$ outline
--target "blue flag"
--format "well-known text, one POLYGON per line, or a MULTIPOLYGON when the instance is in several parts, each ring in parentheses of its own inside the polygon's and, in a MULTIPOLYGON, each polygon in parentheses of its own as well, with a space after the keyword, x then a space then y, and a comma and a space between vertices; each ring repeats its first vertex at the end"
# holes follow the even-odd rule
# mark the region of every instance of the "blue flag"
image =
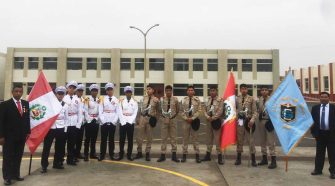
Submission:
POLYGON ((300 91, 294 78, 290 71, 283 81, 275 91, 266 104, 266 109, 269 115, 274 127, 282 147, 285 154, 288 155, 311 126, 313 124, 313 120, 306 103, 300 91))

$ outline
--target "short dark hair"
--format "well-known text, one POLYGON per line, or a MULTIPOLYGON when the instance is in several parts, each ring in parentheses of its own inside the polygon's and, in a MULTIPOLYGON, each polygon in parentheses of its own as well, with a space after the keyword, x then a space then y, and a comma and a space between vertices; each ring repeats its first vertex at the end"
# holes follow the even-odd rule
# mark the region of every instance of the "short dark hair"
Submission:
POLYGON ((260 89, 268 89, 268 87, 263 85, 264 86, 260 86, 260 89))
POLYGON ((242 83, 241 85, 240 83, 240 89, 243 88, 248 88, 246 84, 242 83))
POLYGON ((218 89, 217 85, 212 85, 209 87, 211 91, 213 88, 214 90, 218 90, 218 89))
POLYGON ((173 90, 173 87, 170 85, 166 85, 165 88, 165 90, 169 89, 167 90, 173 90))
POLYGON ((329 98, 330 96, 331 95, 327 92, 322 92, 321 91, 320 96, 324 94, 326 94, 329 98))
POLYGON ((188 85, 186 90, 187 90, 191 88, 194 90, 195 89, 193 85, 188 85))
POLYGON ((153 89, 155 89, 153 85, 151 84, 149 84, 145 87, 149 88, 149 87, 153 89))
POLYGON ((13 92, 15 88, 23 88, 23 84, 21 83, 14 83, 13 86, 12 90, 13 92))

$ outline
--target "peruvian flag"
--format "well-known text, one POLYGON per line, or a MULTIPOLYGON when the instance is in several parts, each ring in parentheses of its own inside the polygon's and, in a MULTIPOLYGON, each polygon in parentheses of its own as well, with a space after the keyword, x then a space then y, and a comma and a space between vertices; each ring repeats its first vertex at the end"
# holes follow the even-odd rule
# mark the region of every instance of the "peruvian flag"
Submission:
POLYGON ((232 72, 230 72, 229 80, 227 85, 223 96, 225 109, 225 115, 223 123, 223 127, 221 135, 221 149, 225 149, 228 146, 236 143, 236 138, 237 140, 236 133, 236 127, 237 123, 236 116, 236 105, 235 98, 236 100, 235 91, 235 83, 234 76, 232 72))
POLYGON ((30 115, 31 129, 31 133, 29 137, 26 142, 32 155, 34 153, 36 149, 43 140, 47 134, 49 130, 56 120, 62 108, 62 107, 58 100, 54 94, 43 72, 40 72, 39 76, 32 89, 30 94, 28 98, 29 104, 30 115))

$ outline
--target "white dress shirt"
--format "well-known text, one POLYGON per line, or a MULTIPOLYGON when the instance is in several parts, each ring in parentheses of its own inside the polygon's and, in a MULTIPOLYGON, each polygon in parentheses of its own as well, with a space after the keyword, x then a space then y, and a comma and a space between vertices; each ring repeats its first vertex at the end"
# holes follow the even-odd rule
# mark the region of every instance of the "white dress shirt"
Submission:
POLYGON ((83 108, 81 100, 81 99, 77 97, 79 96, 73 95, 71 100, 70 95, 66 94, 68 95, 64 96, 63 100, 68 106, 68 118, 67 123, 68 121, 68 126, 75 126, 79 129, 81 127, 83 120, 83 108))
MULTIPOLYGON (((322 130, 329 130, 329 104, 330 103, 326 104, 325 109, 325 129, 322 130)), ((323 107, 321 103, 320 108, 320 128, 321 130, 321 125, 322 111, 323 107)))
POLYGON ((134 124, 135 122, 138 111, 138 104, 132 97, 128 102, 127 98, 125 98, 121 100, 119 108, 120 109, 119 114, 120 123, 122 126, 127 124, 126 123, 134 124))
POLYGON ((110 97, 112 98, 110 102, 109 100, 109 96, 104 96, 103 100, 99 105, 99 118, 101 122, 101 126, 102 125, 106 123, 112 123, 113 125, 117 125, 117 122, 119 118, 118 116, 119 108, 119 100, 114 96, 110 97))

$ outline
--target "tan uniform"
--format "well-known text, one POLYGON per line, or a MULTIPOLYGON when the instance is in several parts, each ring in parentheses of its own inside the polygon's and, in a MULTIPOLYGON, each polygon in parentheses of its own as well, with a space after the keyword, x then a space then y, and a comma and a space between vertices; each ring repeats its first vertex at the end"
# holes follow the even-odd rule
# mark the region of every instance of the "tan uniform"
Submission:
POLYGON ((259 106, 258 110, 259 116, 259 124, 257 125, 259 129, 260 133, 261 145, 261 149, 262 155, 267 155, 267 150, 266 146, 268 145, 270 154, 272 156, 276 156, 275 147, 275 135, 274 130, 270 132, 265 128, 265 123, 269 120, 269 116, 266 110, 265 109, 265 102, 270 98, 268 97, 266 98, 264 103, 264 99, 262 96, 259 100, 259 106))
POLYGON ((137 139, 137 146, 138 144, 137 150, 138 152, 142 152, 142 146, 144 138, 147 138, 147 140, 145 152, 149 153, 151 149, 152 137, 152 128, 149 123, 150 116, 155 117, 158 119, 158 111, 159 101, 156 97, 152 95, 150 99, 150 103, 148 105, 149 98, 148 96, 144 96, 143 103, 144 104, 140 105, 141 109, 140 114, 141 114, 138 128, 137 139))
MULTIPOLYGON (((252 96, 246 95, 243 100, 242 95, 238 95, 240 96, 237 96, 237 113, 241 112, 246 111, 246 117, 251 119, 250 122, 255 122, 258 115, 256 106, 256 102, 252 96)), ((244 138, 246 138, 246 139, 249 144, 249 149, 252 154, 256 152, 255 148, 253 132, 250 137, 250 135, 249 131, 247 131, 243 125, 243 119, 238 118, 237 133, 237 152, 242 154, 243 150, 243 146, 244 138)))
POLYGON ((161 153, 164 154, 166 153, 167 143, 169 137, 170 139, 171 144, 172 148, 171 151, 175 152, 177 151, 177 147, 176 134, 177 136, 176 129, 176 124, 175 119, 177 115, 179 112, 179 105, 177 97, 172 97, 170 98, 166 97, 162 97, 160 101, 160 105, 161 121, 161 139, 162 137, 161 153))
POLYGON ((187 95, 187 97, 183 98, 181 106, 181 116, 184 120, 183 125, 183 154, 187 154, 188 152, 188 144, 190 136, 193 144, 194 149, 196 153, 196 154, 200 154, 199 148, 198 135, 198 131, 194 131, 191 126, 191 124, 187 122, 187 119, 190 118, 194 119, 198 118, 201 112, 201 103, 198 97, 194 96, 191 98, 191 105, 190 107, 189 101, 190 99, 187 95), (189 112, 191 106, 192 112, 189 112))
MULTIPOLYGON (((207 119, 211 117, 213 121, 221 117, 223 110, 223 100, 217 96, 218 97, 213 98, 209 97, 204 109, 204 114, 207 119)), ((214 140, 216 147, 217 154, 222 154, 220 146, 221 142, 221 134, 222 128, 221 128, 217 130, 213 129, 212 125, 210 121, 206 120, 207 146, 207 152, 211 153, 213 146, 213 140, 214 140)))

